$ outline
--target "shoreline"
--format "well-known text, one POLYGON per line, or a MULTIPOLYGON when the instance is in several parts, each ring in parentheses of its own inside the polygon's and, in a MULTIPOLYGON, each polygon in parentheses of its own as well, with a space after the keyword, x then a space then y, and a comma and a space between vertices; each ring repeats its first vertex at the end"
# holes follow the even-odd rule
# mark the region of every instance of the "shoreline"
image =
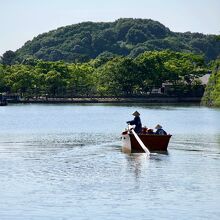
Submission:
POLYGON ((145 97, 143 98, 54 98, 40 99, 34 100, 36 99, 23 100, 21 99, 16 101, 10 100, 7 101, 10 103, 21 103, 25 104, 26 103, 38 103, 47 104, 52 103, 50 104, 67 103, 198 103, 198 105, 201 101, 201 97, 145 97))

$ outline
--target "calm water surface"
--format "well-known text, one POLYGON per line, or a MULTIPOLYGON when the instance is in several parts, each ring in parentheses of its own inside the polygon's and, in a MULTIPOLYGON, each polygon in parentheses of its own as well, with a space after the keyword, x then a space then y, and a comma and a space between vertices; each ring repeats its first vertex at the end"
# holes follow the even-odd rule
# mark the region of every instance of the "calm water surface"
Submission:
POLYGON ((90 105, 33 105, 11 105, 4 107, 0 107, 0 219, 26 220, 33 219, 97 219, 104 220, 120 219, 220 219, 220 110, 194 106, 111 105, 98 104, 90 105), (143 124, 153 128, 157 123, 162 124, 167 132, 173 134, 169 147, 169 154, 157 154, 148 159, 142 154, 127 155, 121 152, 120 139, 120 133, 126 126, 125 121, 132 119, 131 113, 135 110, 140 111, 143 124))

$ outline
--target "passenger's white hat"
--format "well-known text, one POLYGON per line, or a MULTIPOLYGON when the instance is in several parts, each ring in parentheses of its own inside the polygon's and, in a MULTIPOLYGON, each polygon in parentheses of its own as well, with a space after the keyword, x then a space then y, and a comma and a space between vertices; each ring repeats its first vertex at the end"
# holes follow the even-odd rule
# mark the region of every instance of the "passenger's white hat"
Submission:
POLYGON ((162 126, 158 124, 155 128, 156 129, 161 129, 162 127, 162 126))

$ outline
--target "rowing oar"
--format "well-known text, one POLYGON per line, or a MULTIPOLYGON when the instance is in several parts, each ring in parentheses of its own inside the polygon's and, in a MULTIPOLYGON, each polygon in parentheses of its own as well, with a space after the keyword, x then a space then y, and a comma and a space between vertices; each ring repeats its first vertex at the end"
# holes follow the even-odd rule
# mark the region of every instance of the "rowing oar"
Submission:
POLYGON ((132 126, 131 125, 127 126, 129 127, 129 131, 130 129, 131 131, 134 135, 134 136, 144 151, 147 155, 148 156, 150 156, 150 152, 146 146, 144 144, 137 134, 134 130, 132 126))

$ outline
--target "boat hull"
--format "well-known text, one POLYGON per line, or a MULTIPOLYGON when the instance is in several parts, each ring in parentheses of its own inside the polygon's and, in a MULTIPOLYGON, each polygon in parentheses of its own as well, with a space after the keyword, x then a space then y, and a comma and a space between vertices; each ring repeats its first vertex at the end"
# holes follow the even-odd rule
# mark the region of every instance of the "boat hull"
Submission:
MULTIPOLYGON (((152 152, 166 152, 168 147, 169 141, 172 135, 164 135, 146 134, 142 134, 137 136, 139 136, 139 137, 151 153, 152 152)), ((136 139, 133 134, 123 134, 122 136, 122 140, 123 144, 122 145, 122 149, 124 152, 139 153, 144 153, 144 151, 136 139)))

